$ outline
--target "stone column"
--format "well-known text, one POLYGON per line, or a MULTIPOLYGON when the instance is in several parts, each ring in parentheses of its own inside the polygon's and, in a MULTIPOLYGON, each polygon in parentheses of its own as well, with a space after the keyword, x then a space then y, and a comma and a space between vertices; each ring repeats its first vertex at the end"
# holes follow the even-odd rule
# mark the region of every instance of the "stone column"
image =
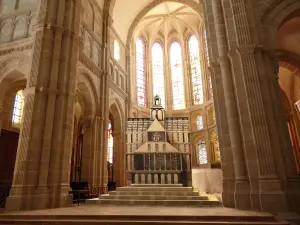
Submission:
POLYGON ((81 170, 81 181, 84 182, 88 182, 88 186, 91 187, 91 185, 93 174, 93 168, 94 164, 93 159, 95 158, 94 151, 94 147, 92 142, 93 136, 93 131, 92 126, 93 128, 93 122, 91 118, 85 118, 83 124, 84 135, 83 136, 83 147, 82 151, 81 170))
POLYGON ((232 154, 234 166, 235 180, 235 190, 234 194, 235 206, 237 208, 247 209, 251 208, 249 192, 249 185, 243 150, 242 140, 241 137, 239 119, 235 96, 234 87, 228 54, 228 48, 227 44, 226 35, 225 22, 223 16, 222 4, 221 0, 212 0, 212 8, 215 24, 216 33, 218 48, 218 52, 219 58, 218 60, 222 77, 222 81, 224 90, 225 102, 228 124, 229 133, 230 137, 232 154))
POLYGON ((77 34, 80 22, 79 7, 80 9, 80 1, 74 0, 59 1, 57 0, 45 0, 41 2, 37 18, 36 30, 33 52, 33 62, 30 77, 28 80, 26 90, 24 91, 25 99, 23 119, 21 129, 12 188, 9 197, 7 201, 6 210, 36 209, 52 207, 61 207, 71 204, 71 197, 69 194, 69 177, 72 136, 75 81, 76 68, 70 66, 76 64, 78 57, 78 49, 77 34))
POLYGON ((94 160, 94 168, 93 166, 94 174, 92 180, 92 194, 94 195, 98 195, 101 193, 102 183, 102 178, 103 162, 104 162, 102 153, 101 138, 104 133, 102 129, 103 118, 101 117, 96 116, 94 124, 94 136, 95 152, 93 162, 94 160))
MULTIPOLYGON (((265 86, 269 87, 269 101, 271 102, 266 104, 272 106, 265 108, 268 115, 267 119, 268 121, 270 134, 271 138, 273 157, 276 169, 276 173, 281 182, 281 186, 285 194, 289 207, 289 211, 299 211, 300 205, 300 195, 299 191, 300 185, 299 175, 298 175, 295 162, 288 130, 286 117, 282 106, 280 89, 278 82, 279 65, 271 51, 258 48, 256 51, 257 61, 260 75, 264 74, 266 77, 265 86), (270 109, 270 111, 266 110, 270 109)), ((280 208, 274 210, 285 210, 280 208)), ((276 194, 280 193, 278 190, 276 194)), ((266 94, 262 95, 266 97, 266 94)), ((262 91, 266 89, 265 87, 262 91)), ((270 193, 274 196, 272 192, 270 193)))

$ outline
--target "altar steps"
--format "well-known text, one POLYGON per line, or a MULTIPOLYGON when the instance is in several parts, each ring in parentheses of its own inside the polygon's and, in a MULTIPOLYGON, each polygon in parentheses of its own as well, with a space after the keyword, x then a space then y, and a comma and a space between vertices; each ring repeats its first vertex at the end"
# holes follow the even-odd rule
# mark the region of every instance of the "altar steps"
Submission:
POLYGON ((133 185, 126 187, 118 187, 117 190, 108 194, 99 196, 99 198, 87 200, 87 204, 101 204, 124 205, 140 205, 155 206, 159 205, 164 206, 197 206, 201 207, 206 206, 220 206, 221 204, 218 199, 214 196, 210 195, 202 194, 195 190, 191 187, 184 187, 181 185, 133 185))
POLYGON ((153 224, 162 225, 177 225, 179 224, 208 225, 290 225, 290 223, 283 221, 279 221, 274 218, 274 216, 234 216, 236 215, 228 216, 189 216, 155 215, 91 215, 78 215, 74 214, 66 215, 54 215, 50 214, 38 215, 14 215, 0 215, 0 225, 13 225, 17 224, 30 225, 155 225, 153 224))

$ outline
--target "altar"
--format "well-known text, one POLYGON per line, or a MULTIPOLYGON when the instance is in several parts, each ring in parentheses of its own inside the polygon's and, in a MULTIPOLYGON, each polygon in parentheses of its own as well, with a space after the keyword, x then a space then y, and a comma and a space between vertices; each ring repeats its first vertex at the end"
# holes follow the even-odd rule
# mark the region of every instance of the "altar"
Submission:
POLYGON ((182 184, 185 186, 191 186, 191 154, 189 132, 189 119, 186 117, 165 117, 164 110, 160 103, 160 99, 157 95, 155 98, 155 104, 151 109, 150 118, 129 118, 127 122, 127 151, 126 155, 127 163, 126 167, 128 184, 182 184))

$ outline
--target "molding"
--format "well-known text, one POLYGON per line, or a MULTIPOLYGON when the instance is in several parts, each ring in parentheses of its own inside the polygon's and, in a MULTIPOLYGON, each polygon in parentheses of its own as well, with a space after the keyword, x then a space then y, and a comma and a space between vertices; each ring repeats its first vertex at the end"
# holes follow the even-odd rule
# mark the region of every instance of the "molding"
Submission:
POLYGON ((112 90, 119 96, 124 100, 127 100, 128 99, 128 95, 118 86, 115 84, 113 80, 109 79, 108 80, 108 84, 110 89, 112 90))
POLYGON ((27 43, 24 45, 18 45, 14 47, 8 49, 2 50, 0 50, 0 56, 7 55, 12 53, 17 52, 28 50, 33 48, 33 43, 27 43))
POLYGON ((79 55, 79 59, 78 61, 80 62, 89 70, 99 78, 103 75, 103 71, 97 66, 82 52, 81 51, 79 55))

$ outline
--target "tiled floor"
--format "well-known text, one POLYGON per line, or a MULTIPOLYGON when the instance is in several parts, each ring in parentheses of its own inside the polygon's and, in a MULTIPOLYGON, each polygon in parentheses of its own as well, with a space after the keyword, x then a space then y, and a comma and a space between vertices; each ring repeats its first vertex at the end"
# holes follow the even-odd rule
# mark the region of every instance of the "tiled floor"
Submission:
POLYGON ((172 215, 183 216, 241 216, 267 216, 271 214, 259 212, 238 210, 229 208, 219 207, 167 207, 155 206, 151 207, 143 206, 116 206, 94 205, 84 205, 76 206, 74 205, 73 207, 54 209, 32 211, 4 213, 4 214, 9 215, 13 214, 26 215, 88 215, 151 215, 167 215, 174 216, 172 215))

